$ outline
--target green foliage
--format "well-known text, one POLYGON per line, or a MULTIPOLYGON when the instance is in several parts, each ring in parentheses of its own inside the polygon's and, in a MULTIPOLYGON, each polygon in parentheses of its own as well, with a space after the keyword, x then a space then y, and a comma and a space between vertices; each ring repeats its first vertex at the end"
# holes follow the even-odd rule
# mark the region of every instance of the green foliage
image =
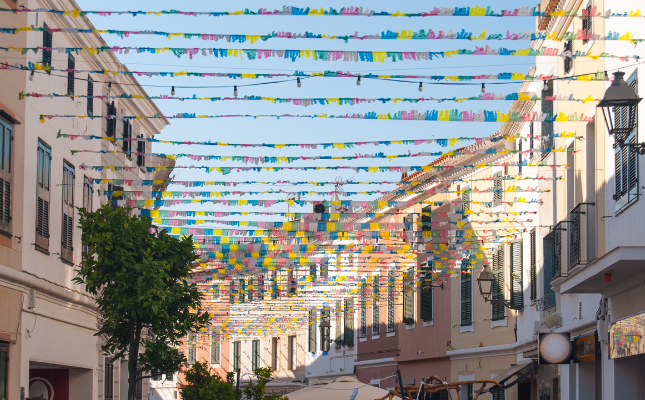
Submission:
POLYGON ((233 373, 227 374, 227 381, 222 380, 220 376, 216 374, 211 375, 209 370, 207 364, 198 362, 185 372, 185 379, 186 385, 181 390, 182 400, 233 400, 235 397, 235 391, 233 381, 233 373))
POLYGON ((129 215, 129 209, 120 208, 113 210, 108 204, 92 213, 79 208, 82 243, 87 249, 74 281, 85 286, 87 291, 95 296, 100 315, 98 335, 104 338, 103 352, 113 355, 114 360, 128 357, 129 391, 128 399, 133 398, 137 372, 160 373, 170 373, 178 370, 185 359, 179 348, 182 339, 188 332, 195 331, 207 324, 209 317, 207 312, 203 312, 201 304, 202 296, 195 285, 187 283, 196 257, 191 236, 178 240, 153 226, 150 219, 129 215), (140 346, 144 347, 143 353, 139 354, 140 346))
POLYGON ((273 379, 273 374, 271 368, 259 368, 254 370, 256 381, 251 380, 241 391, 243 394, 243 398, 247 400, 288 400, 288 397, 277 393, 266 394, 266 384, 273 379))

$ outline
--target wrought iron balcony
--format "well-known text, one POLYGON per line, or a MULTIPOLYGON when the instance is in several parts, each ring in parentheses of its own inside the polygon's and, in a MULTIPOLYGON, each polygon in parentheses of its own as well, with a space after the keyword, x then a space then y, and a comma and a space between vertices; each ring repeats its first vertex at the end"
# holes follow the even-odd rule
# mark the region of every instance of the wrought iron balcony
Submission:
POLYGON ((537 311, 538 310, 539 311, 547 309, 553 306, 555 306, 556 298, 555 293, 551 292, 553 293, 548 293, 546 294, 542 297, 536 300, 537 311))
POLYGON ((584 264, 595 258, 596 239, 595 218, 595 203, 580 203, 569 213, 568 248, 568 271, 580 264, 584 264))

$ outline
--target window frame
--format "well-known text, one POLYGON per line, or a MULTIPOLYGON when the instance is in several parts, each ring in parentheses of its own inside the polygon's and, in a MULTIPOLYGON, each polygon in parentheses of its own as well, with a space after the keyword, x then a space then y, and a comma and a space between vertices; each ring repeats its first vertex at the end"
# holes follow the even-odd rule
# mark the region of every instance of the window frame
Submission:
POLYGON ((62 206, 61 221, 61 259, 65 262, 73 264, 74 260, 74 216, 75 212, 74 208, 75 182, 75 167, 68 161, 63 159, 63 175, 61 188, 62 194, 61 202, 62 206))
MULTIPOLYGON (((491 298, 493 300, 503 300, 505 296, 505 245, 500 245, 493 255, 493 259, 492 272, 495 280, 493 280, 491 298)), ((498 321, 506 319, 506 311, 503 303, 499 303, 495 304, 491 304, 491 321, 498 321)))
POLYGON ((221 343, 219 335, 216 333, 212 333, 211 339, 210 356, 210 365, 221 365, 221 343))
POLYGON ((396 272, 393 270, 388 271, 387 296, 387 333, 395 332, 396 328, 395 311, 395 295, 394 290, 396 278, 396 272))
POLYGON ((344 326, 343 341, 347 347, 354 347, 354 319, 353 298, 345 298, 345 317, 344 326))
POLYGON ((258 339, 253 339, 251 345, 252 343, 252 355, 251 359, 252 365, 252 371, 254 371, 259 368, 260 368, 260 340, 258 339))
POLYGON ((37 190, 35 228, 35 245, 36 249, 49 255, 50 224, 51 208, 51 173, 52 151, 50 146, 39 138, 37 149, 37 165, 36 178, 37 190), (39 217, 41 221, 39 224, 39 217))
POLYGON ((460 279, 460 327, 473 326, 473 295, 472 274, 469 273, 468 265, 462 261, 460 279), (468 299, 468 303, 465 302, 466 298, 468 299), (467 310, 467 313, 463 312, 467 310))
POLYGON ((360 293, 360 315, 359 334, 359 338, 367 338, 367 289, 368 287, 366 282, 361 284, 360 293))
POLYGON ((380 275, 374 275, 372 278, 373 299, 372 300, 372 336, 376 336, 380 335, 380 289, 379 287, 380 275))
POLYGON ((431 261, 426 261, 425 267, 419 267, 420 279, 421 281, 419 286, 420 290, 419 299, 420 319, 424 321, 433 321, 433 296, 432 273, 431 261), (429 305, 426 304, 427 301, 429 305))
POLYGON ((518 310, 523 310, 524 306, 523 267, 523 257, 524 245, 523 240, 511 242, 510 249, 511 253, 510 262, 510 273, 509 277, 511 282, 510 301, 511 308, 518 310))
POLYGON ((9 373, 8 374, 9 366, 9 343, 4 342, 0 342, 0 399, 8 399, 9 373))
POLYGON ((403 291, 402 295, 403 299, 403 318, 402 322, 407 325, 411 325, 415 324, 415 292, 416 294, 414 283, 414 267, 410 267, 405 271, 403 273, 403 277, 402 287, 403 291))
POLYGON ((291 336, 288 336, 288 341, 289 361, 288 359, 289 370, 296 370, 297 364, 297 336, 293 335, 289 335, 291 336))
POLYGON ((51 49, 53 46, 53 32, 50 31, 46 23, 43 23, 43 48, 50 48, 50 50, 42 50, 42 62, 43 66, 47 67, 46 70, 47 74, 51 74, 52 51, 51 49))
POLYGON ((94 82, 90 75, 88 73, 87 82, 87 115, 91 117, 92 116, 94 116, 93 110, 94 90, 94 82))
POLYGON ((233 347, 232 367, 233 371, 231 372, 236 372, 237 370, 241 368, 241 342, 239 341, 235 341, 232 343, 233 347))
POLYGON ((113 400, 114 396, 114 365, 112 361, 111 362, 111 357, 104 357, 104 369, 103 392, 103 396, 104 400, 113 400))

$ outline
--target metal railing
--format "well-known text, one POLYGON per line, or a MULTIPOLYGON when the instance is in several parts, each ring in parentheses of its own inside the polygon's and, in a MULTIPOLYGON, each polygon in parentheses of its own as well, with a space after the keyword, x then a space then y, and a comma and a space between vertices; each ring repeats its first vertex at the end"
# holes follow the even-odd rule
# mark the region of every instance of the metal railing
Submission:
POLYGON ((595 258, 595 203, 580 203, 569 213, 568 252, 568 271, 580 263, 586 263, 595 258))
POLYGON ((556 298, 555 293, 549 293, 547 294, 546 294, 542 297, 536 300, 537 311, 538 310, 539 311, 547 309, 555 305, 556 298))

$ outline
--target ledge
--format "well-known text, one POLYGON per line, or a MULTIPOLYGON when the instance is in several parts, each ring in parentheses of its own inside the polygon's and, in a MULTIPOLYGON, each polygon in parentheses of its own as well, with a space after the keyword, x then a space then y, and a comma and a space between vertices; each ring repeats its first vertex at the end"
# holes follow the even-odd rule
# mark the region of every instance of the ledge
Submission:
POLYGON ((509 344, 491 346, 452 350, 447 351, 446 354, 451 360, 484 357, 484 356, 488 357, 510 355, 516 355, 521 352, 532 347, 534 347, 537 342, 537 335, 533 335, 520 341, 509 344))

